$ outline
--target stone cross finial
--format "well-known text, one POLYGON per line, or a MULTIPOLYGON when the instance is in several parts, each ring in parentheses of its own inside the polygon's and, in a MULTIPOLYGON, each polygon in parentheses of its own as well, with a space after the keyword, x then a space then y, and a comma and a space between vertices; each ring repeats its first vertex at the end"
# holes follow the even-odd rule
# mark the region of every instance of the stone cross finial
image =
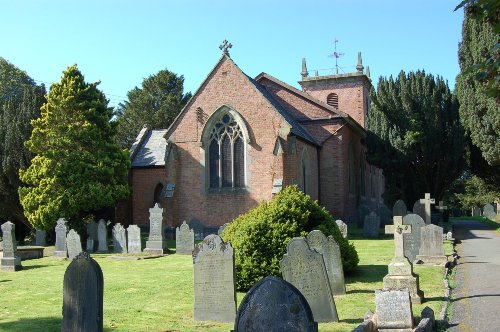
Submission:
POLYGON ((434 208, 438 209, 440 212, 444 212, 443 211, 448 209, 448 207, 443 205, 444 204, 443 201, 439 201, 439 205, 434 208))
POLYGON ((229 48, 232 48, 232 44, 230 43, 225 39, 219 47, 220 51, 221 49, 225 55, 229 56, 229 48))
POLYGON ((403 238, 403 234, 407 233, 411 233, 411 225, 403 225, 403 216, 393 216, 394 225, 385 225, 385 234, 394 234, 395 248, 395 257, 404 257, 403 238))
POLYGON ((435 199, 430 197, 430 193, 425 193, 424 199, 420 199, 419 202, 425 206, 425 222, 426 224, 430 224, 431 222, 431 204, 435 204, 435 199))

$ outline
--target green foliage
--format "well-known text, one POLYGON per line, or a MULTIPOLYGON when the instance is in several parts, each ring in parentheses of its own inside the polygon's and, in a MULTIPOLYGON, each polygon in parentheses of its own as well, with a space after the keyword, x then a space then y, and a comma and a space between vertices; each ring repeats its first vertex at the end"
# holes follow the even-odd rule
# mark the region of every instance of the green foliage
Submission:
POLYGON ((339 245, 343 262, 344 271, 348 272, 354 269, 359 261, 357 253, 353 245, 343 238, 333 218, 325 208, 318 205, 317 201, 312 201, 310 196, 304 194, 295 186, 288 186, 274 197, 271 201, 262 203, 257 207, 240 216, 227 226, 222 235, 223 239, 230 242, 235 249, 236 281, 238 289, 248 289, 266 275, 282 276, 278 263, 286 252, 286 245, 294 237, 305 236, 314 229, 319 229, 327 236, 332 235, 339 245))
POLYGON ((498 188, 486 182, 482 179, 476 176, 473 176, 468 179, 464 181, 465 187, 465 193, 457 193, 456 196, 461 205, 465 209, 471 209, 474 207, 482 207, 484 204, 494 202, 500 198, 500 192, 498 188))
POLYGON ((47 97, 47 101, 42 107, 41 117, 32 121, 33 131, 26 145, 35 156, 27 170, 20 170, 20 178, 27 185, 19 188, 19 194, 26 216, 32 225, 41 229, 51 229, 55 224, 57 219, 63 217, 69 220, 71 228, 82 228, 84 217, 106 207, 112 207, 117 201, 125 198, 129 195, 128 174, 130 163, 127 151, 120 148, 115 142, 116 126, 110 121, 113 114, 103 93, 97 89, 98 83, 86 83, 83 76, 76 66, 70 67, 64 72, 60 82, 53 84, 47 97))
POLYGON ((442 199, 447 188, 461 174, 465 165, 464 150, 465 141, 464 132, 459 120, 458 103, 452 95, 446 82, 439 76, 435 78, 422 71, 412 72, 406 74, 402 71, 396 79, 380 77, 376 91, 371 92, 372 105, 367 121, 367 145, 368 149, 367 158, 370 163, 383 169, 386 180, 386 190, 385 199, 390 204, 400 198, 408 202, 413 202, 427 191, 438 200, 442 199))
POLYGON ((142 81, 142 88, 136 87, 127 93, 128 101, 119 105, 116 112, 116 120, 118 124, 118 128, 117 141, 125 148, 130 148, 140 131, 144 125, 151 129, 157 129, 168 128, 184 106, 191 97, 191 93, 183 94, 183 89, 184 77, 171 72, 167 70, 160 70, 157 74, 150 76, 142 81))
POLYGON ((0 219, 12 221, 17 224, 21 222, 27 224, 18 195, 18 188, 21 183, 18 174, 19 169, 29 167, 32 155, 23 144, 31 134, 32 128, 30 121, 40 116, 40 107, 44 101, 45 88, 36 84, 28 75, 4 59, 0 57, 0 174, 0 219))

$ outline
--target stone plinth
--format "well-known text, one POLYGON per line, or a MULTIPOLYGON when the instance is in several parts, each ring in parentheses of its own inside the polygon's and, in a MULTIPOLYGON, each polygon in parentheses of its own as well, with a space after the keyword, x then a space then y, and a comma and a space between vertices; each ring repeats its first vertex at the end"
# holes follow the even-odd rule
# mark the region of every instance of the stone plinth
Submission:
POLYGON ((418 275, 413 274, 412 267, 407 258, 405 257, 395 257, 388 266, 389 272, 383 279, 383 286, 384 290, 399 290, 407 288, 410 294, 411 300, 413 304, 421 304, 424 297, 424 293, 419 289, 419 279, 418 275))

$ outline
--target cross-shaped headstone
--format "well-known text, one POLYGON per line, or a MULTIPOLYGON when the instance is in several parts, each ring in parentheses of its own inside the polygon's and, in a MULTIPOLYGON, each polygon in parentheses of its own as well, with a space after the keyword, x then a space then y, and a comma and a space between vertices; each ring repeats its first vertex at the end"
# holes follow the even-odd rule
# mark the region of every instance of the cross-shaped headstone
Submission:
POLYGON ((421 204, 424 204, 425 208, 425 222, 426 224, 430 224, 431 222, 431 204, 435 204, 435 199, 430 197, 430 193, 425 193, 424 199, 421 199, 419 200, 421 204))
POLYGON ((219 47, 223 52, 225 54, 229 56, 229 50, 227 49, 232 48, 232 44, 230 43, 225 39, 219 47))
POLYGON ((411 225, 403 225, 403 216, 393 216, 394 225, 385 225, 385 234, 394 234, 395 248, 395 257, 404 257, 403 238, 403 233, 411 233, 411 225))
POLYGON ((446 205, 445 207, 443 204, 443 201, 439 201, 439 205, 434 208, 438 209, 442 214, 443 212, 443 211, 448 209, 446 205))

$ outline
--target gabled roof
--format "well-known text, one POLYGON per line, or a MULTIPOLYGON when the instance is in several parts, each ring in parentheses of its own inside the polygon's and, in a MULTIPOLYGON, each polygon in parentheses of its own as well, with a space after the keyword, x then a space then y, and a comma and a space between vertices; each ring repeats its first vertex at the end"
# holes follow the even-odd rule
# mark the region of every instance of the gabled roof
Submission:
POLYGON ((148 167, 163 166, 165 165, 165 154, 167 143, 164 137, 167 130, 165 128, 161 130, 148 130, 140 133, 141 137, 140 145, 137 146, 132 156, 132 168, 148 167))

